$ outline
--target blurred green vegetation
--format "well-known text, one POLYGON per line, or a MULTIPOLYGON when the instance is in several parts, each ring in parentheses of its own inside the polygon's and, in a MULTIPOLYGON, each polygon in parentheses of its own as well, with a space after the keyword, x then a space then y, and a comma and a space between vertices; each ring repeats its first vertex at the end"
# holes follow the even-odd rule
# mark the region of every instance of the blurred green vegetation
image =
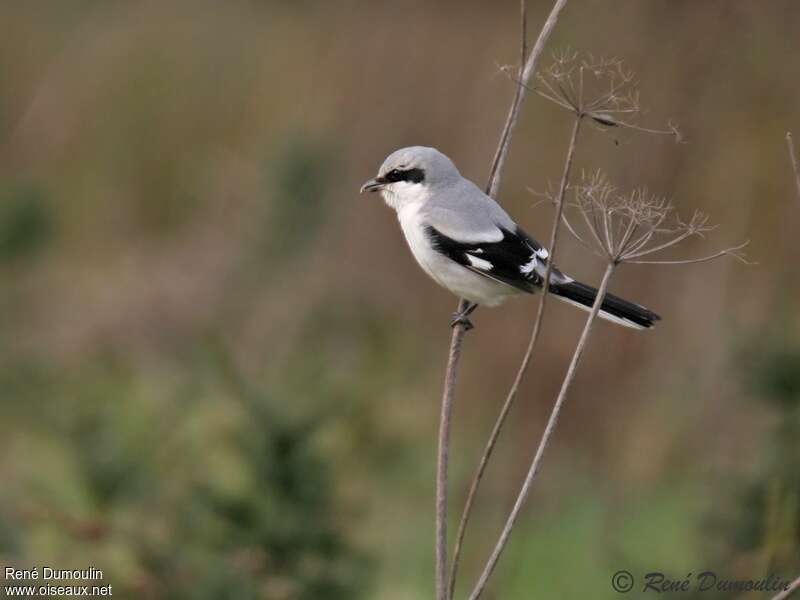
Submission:
POLYGON ((334 153, 320 144, 315 144, 299 136, 291 139, 287 147, 281 149, 267 161, 266 170, 269 184, 275 188, 267 190, 267 194, 277 200, 270 207, 270 213, 265 220, 269 233, 265 236, 267 243, 264 253, 270 261, 304 253, 311 249, 320 229, 327 221, 330 204, 331 177, 335 171, 334 153))
POLYGON ((295 422, 261 391, 252 388, 228 364, 218 348, 209 348, 204 359, 200 343, 196 366, 187 365, 187 377, 177 381, 165 380, 153 388, 131 369, 110 359, 77 376, 30 364, 2 373, 2 388, 15 402, 3 402, 3 422, 17 424, 17 431, 5 431, 6 461, 19 473, 15 487, 4 486, 0 502, 0 553, 37 564, 79 568, 80 564, 103 565, 105 576, 123 597, 216 598, 355 598, 366 577, 366 557, 346 541, 333 513, 334 500, 329 461, 315 440, 319 426, 308 418, 295 422))
MULTIPOLYGON (((356 193, 390 151, 407 144, 433 144, 453 157, 463 174, 482 184, 513 89, 497 67, 517 60, 518 4, 420 1, 160 3, 5 3, 0 6, 0 533, 0 565, 99 568, 121 598, 413 599, 431 596, 433 571, 433 471, 441 379, 454 300, 426 279, 410 258, 394 216, 378 199, 356 193)), ((800 4, 793 2, 620 0, 613 11, 598 0, 566 9, 551 45, 622 57, 639 75, 644 126, 678 122, 687 144, 617 131, 612 137, 584 128, 575 170, 604 167, 623 188, 644 185, 673 198, 680 211, 706 210, 721 227, 678 259, 749 238, 754 267, 724 261, 680 269, 623 268, 611 288, 664 314, 660 327, 644 336, 599 324, 533 495, 486 598, 619 598, 610 585, 614 571, 662 571, 676 578, 707 568, 731 579, 800 574, 800 348, 796 235, 800 219, 782 135, 799 124, 800 4)), ((469 588, 511 504, 583 321, 570 307, 552 306, 530 377, 480 496, 473 530, 468 533, 459 592, 469 588)), ((488 430, 526 342, 534 302, 518 301, 497 310, 479 310, 465 348, 452 451, 453 524, 488 430)), ((515 137, 500 201, 537 237, 546 238, 551 214, 524 190, 542 189, 560 173, 570 120, 531 94, 515 137)), ((597 264, 566 238, 558 262, 574 276, 597 281, 597 264)), ((550 2, 530 1, 530 31, 536 30, 550 2)))
POLYGON ((717 534, 722 536, 726 561, 735 564, 744 557, 755 555, 768 573, 790 573, 800 571, 800 455, 800 344, 784 332, 768 332, 752 337, 750 346, 743 353, 737 368, 744 388, 743 392, 752 396, 769 416, 770 424, 757 458, 756 469, 736 484, 733 491, 733 512, 726 514, 727 518, 715 523, 717 534))
POLYGON ((12 184, 0 190, 0 262, 13 263, 34 256, 43 249, 52 238, 54 233, 53 212, 48 206, 44 192, 32 185, 12 184))

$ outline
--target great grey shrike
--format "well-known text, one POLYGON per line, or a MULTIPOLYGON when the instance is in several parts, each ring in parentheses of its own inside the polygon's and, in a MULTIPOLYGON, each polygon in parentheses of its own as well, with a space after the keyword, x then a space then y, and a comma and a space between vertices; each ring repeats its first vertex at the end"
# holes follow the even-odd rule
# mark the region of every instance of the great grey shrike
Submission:
MULTIPOLYGON (((547 267, 548 251, 522 230, 504 209, 472 182, 462 176, 449 158, 434 148, 415 146, 396 150, 385 159, 376 177, 363 184, 361 192, 380 192, 388 205, 395 210, 412 254, 425 272, 438 283, 469 303, 464 311, 454 314, 450 325, 463 324, 468 328, 473 327, 468 317, 478 305, 496 306, 510 296, 522 293, 533 293, 542 287, 547 267)), ((644 307, 607 293, 598 316, 615 323, 636 329, 651 328, 660 317, 644 307)), ((597 289, 581 283, 552 267, 549 291, 560 299, 589 312, 596 297, 597 289)))

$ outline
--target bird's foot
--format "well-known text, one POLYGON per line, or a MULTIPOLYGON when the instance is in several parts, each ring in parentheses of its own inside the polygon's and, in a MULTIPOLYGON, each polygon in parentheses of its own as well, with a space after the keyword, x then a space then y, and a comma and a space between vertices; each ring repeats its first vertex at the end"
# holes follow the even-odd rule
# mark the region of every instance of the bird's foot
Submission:
POLYGON ((450 323, 450 328, 455 327, 458 325, 463 325, 466 332, 474 328, 474 326, 469 317, 459 312, 455 312, 452 316, 450 323))
POLYGON ((478 305, 474 303, 470 303, 463 311, 453 313, 450 325, 452 327, 459 325, 463 325, 466 332, 474 328, 474 326, 468 316, 476 309, 478 305))

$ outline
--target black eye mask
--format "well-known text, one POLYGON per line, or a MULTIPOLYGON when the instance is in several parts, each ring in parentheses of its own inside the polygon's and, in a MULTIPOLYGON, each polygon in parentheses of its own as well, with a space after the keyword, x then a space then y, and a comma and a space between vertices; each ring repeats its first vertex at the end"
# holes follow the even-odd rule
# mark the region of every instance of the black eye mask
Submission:
POLYGON ((386 181, 391 183, 403 181, 418 183, 424 181, 425 177, 424 170, 417 168, 403 170, 399 169, 394 169, 388 172, 384 177, 386 181))

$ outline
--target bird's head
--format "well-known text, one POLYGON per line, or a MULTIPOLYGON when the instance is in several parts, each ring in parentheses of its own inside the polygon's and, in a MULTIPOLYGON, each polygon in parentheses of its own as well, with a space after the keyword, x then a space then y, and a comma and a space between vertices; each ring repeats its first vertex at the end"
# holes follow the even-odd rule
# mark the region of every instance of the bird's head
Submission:
POLYGON ((361 188, 361 192, 381 192, 386 201, 395 208, 414 201, 424 201, 432 189, 458 179, 460 175, 455 166, 449 158, 434 148, 419 146, 414 146, 397 150, 388 156, 382 164, 376 177, 366 182, 361 188))

